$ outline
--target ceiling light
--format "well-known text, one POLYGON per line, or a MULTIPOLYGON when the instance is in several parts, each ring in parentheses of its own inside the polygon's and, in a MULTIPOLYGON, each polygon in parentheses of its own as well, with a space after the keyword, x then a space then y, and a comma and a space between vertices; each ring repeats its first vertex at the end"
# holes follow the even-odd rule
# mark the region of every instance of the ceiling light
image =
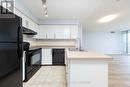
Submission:
POLYGON ((45 13, 45 17, 48 17, 48 15, 49 14, 45 13))
POLYGON ((47 9, 46 0, 42 0, 44 11, 45 17, 48 17, 48 13, 47 9))
POLYGON ((46 9, 45 14, 47 14, 47 10, 46 9))
POLYGON ((44 11, 47 11, 47 7, 46 8, 45 6, 44 11))
POLYGON ((47 7, 45 3, 43 6, 45 9, 47 7))
POLYGON ((44 15, 47 17, 48 17, 48 14, 44 15))
POLYGON ((107 15, 109 16, 102 17, 102 18, 98 20, 98 22, 103 23, 109 22, 115 19, 116 17, 117 19, 117 15, 107 15))

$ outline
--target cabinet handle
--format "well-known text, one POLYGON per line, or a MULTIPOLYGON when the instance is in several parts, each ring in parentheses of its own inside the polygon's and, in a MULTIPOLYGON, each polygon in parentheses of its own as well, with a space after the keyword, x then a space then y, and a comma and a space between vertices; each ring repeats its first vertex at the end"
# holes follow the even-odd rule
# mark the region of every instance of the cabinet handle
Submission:
POLYGON ((52 54, 52 48, 50 54, 51 56, 52 54))
POLYGON ((46 33, 46 37, 47 39, 47 35, 46 33))
POLYGON ((56 39, 56 34, 54 32, 54 39, 56 39))

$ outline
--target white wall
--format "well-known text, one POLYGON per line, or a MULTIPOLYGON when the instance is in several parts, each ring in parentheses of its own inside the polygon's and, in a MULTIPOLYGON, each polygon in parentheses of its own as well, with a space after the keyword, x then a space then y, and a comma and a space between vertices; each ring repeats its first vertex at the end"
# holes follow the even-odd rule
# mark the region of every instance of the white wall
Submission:
POLYGON ((21 17, 25 17, 31 22, 37 23, 38 22, 36 17, 31 14, 31 13, 24 5, 21 1, 22 0, 15 0, 15 13, 19 15, 21 15, 21 17))
POLYGON ((124 47, 123 38, 122 32, 119 32, 111 33, 108 31, 85 31, 84 29, 83 34, 83 48, 88 50, 89 51, 93 51, 100 52, 106 54, 122 54, 124 50, 123 47, 124 47))

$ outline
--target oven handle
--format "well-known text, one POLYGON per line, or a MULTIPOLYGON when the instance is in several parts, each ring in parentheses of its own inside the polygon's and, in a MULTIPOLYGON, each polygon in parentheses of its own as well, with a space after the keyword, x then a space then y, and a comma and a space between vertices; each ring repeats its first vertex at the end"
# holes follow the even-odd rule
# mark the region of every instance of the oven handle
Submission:
POLYGON ((29 50, 29 54, 39 54, 37 53, 41 52, 41 48, 37 48, 39 49, 29 50))

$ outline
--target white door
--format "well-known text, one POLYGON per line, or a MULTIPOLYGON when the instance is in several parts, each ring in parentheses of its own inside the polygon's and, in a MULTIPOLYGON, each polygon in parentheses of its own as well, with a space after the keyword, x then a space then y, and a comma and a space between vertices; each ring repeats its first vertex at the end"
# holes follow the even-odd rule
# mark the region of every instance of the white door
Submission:
POLYGON ((52 63, 52 49, 42 49, 42 65, 51 65, 52 63))

